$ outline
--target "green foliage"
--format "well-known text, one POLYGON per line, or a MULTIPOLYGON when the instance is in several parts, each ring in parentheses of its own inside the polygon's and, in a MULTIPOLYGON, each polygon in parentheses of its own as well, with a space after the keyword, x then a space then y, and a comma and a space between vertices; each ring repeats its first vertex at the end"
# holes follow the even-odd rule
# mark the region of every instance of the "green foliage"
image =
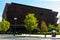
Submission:
POLYGON ((59 33, 60 31, 60 25, 58 25, 56 29, 59 33))
POLYGON ((10 27, 10 22, 6 21, 8 20, 3 19, 0 23, 0 31, 7 31, 10 27))
POLYGON ((53 33, 51 32, 42 32, 42 34, 52 35, 51 34, 53 33))
POLYGON ((60 32, 56 32, 56 35, 60 35, 60 32))
POLYGON ((47 32, 48 30, 47 26, 44 20, 43 22, 42 20, 41 25, 41 31, 43 32, 47 32))
POLYGON ((28 15, 26 15, 26 17, 24 21, 26 29, 29 31, 32 31, 37 28, 38 24, 37 21, 38 23, 38 21, 34 15, 34 13, 28 13, 28 15))
POLYGON ((35 29, 39 32, 42 31, 38 28, 35 29))
POLYGON ((51 30, 55 29, 55 26, 51 24, 49 24, 48 27, 49 31, 53 31, 51 30))

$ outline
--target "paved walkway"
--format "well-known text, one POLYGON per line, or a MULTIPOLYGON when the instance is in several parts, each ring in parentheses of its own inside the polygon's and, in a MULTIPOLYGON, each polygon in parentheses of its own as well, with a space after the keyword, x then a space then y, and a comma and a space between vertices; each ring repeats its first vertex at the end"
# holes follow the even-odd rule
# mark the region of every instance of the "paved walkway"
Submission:
POLYGON ((17 36, 9 35, 0 35, 0 40, 60 40, 60 35, 56 35, 56 37, 52 37, 52 35, 46 35, 46 37, 45 39, 45 35, 31 35, 27 34, 24 34, 20 35, 15 35, 17 36), (38 36, 40 38, 36 38, 28 37, 20 37, 22 36, 38 36))
MULTIPOLYGON (((31 35, 27 34, 23 34, 21 35, 16 35, 19 36, 34 36, 41 37, 45 37, 45 35, 31 35)), ((55 38, 60 38, 60 35, 56 35, 56 37, 52 37, 52 35, 46 35, 46 37, 55 38)))
POLYGON ((14 36, 0 36, 0 40, 60 40, 60 38, 42 38, 44 37, 40 38, 30 38, 28 37, 29 38, 25 37, 14 36))
MULTIPOLYGON (((23 34, 21 35, 14 35, 17 36, 34 36, 41 37, 45 37, 45 35, 36 35, 32 34, 34 35, 30 34, 23 34)), ((52 35, 46 35, 46 37, 55 38, 60 38, 60 35, 56 35, 56 37, 52 37, 52 35)), ((13 33, 12 35, 8 35, 4 34, 6 35, 2 34, 4 35, 0 35, 0 37, 7 36, 13 36, 13 33)))

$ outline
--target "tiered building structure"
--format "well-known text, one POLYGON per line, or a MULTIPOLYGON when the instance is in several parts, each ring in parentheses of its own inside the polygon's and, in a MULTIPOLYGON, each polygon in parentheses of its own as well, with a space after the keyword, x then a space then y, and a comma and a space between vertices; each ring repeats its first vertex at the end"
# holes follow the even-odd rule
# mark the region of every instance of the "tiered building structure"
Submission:
POLYGON ((58 13, 59 12, 56 12, 50 9, 43 8, 37 7, 26 5, 15 3, 6 3, 4 11, 2 17, 8 21, 9 21, 11 25, 10 24, 10 28, 13 32, 14 27, 16 27, 16 30, 23 31, 21 32, 25 31, 25 29, 23 25, 24 23, 25 16, 29 13, 34 13, 39 22, 37 23, 39 23, 38 27, 40 27, 41 22, 43 19, 46 23, 48 27, 49 24, 52 24, 57 25, 57 21, 58 17, 57 19, 56 17, 58 13), (16 20, 13 19, 16 18, 16 20))

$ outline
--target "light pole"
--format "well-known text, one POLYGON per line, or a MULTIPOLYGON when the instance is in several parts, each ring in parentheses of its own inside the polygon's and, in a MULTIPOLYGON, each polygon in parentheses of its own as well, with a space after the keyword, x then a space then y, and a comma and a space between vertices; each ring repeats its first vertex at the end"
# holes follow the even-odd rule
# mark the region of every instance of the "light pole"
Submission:
POLYGON ((14 37, 15 35, 16 27, 16 23, 17 17, 14 18, 15 22, 15 26, 14 31, 14 37))
POLYGON ((56 37, 56 30, 54 28, 52 31, 52 37, 56 37))

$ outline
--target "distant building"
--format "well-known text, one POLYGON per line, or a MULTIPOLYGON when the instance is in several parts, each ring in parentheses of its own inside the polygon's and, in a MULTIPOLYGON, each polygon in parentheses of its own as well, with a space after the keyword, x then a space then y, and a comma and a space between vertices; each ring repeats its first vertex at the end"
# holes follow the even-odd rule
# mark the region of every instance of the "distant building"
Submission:
POLYGON ((25 31, 25 29, 23 25, 24 23, 25 15, 27 15, 29 13, 35 13, 35 15, 39 21, 39 23, 38 27, 39 27, 42 20, 44 20, 46 23, 48 27, 49 24, 53 24, 56 25, 57 23, 57 19, 59 18, 56 18, 56 17, 58 13, 58 12, 53 11, 50 9, 41 8, 32 6, 25 5, 16 3, 10 3, 12 4, 6 3, 5 8, 3 14, 3 16, 2 17, 9 21, 11 23, 10 30, 14 31, 13 30, 16 25, 16 30, 19 31, 23 31, 21 32, 25 31), (14 18, 17 18, 15 21, 14 18))

